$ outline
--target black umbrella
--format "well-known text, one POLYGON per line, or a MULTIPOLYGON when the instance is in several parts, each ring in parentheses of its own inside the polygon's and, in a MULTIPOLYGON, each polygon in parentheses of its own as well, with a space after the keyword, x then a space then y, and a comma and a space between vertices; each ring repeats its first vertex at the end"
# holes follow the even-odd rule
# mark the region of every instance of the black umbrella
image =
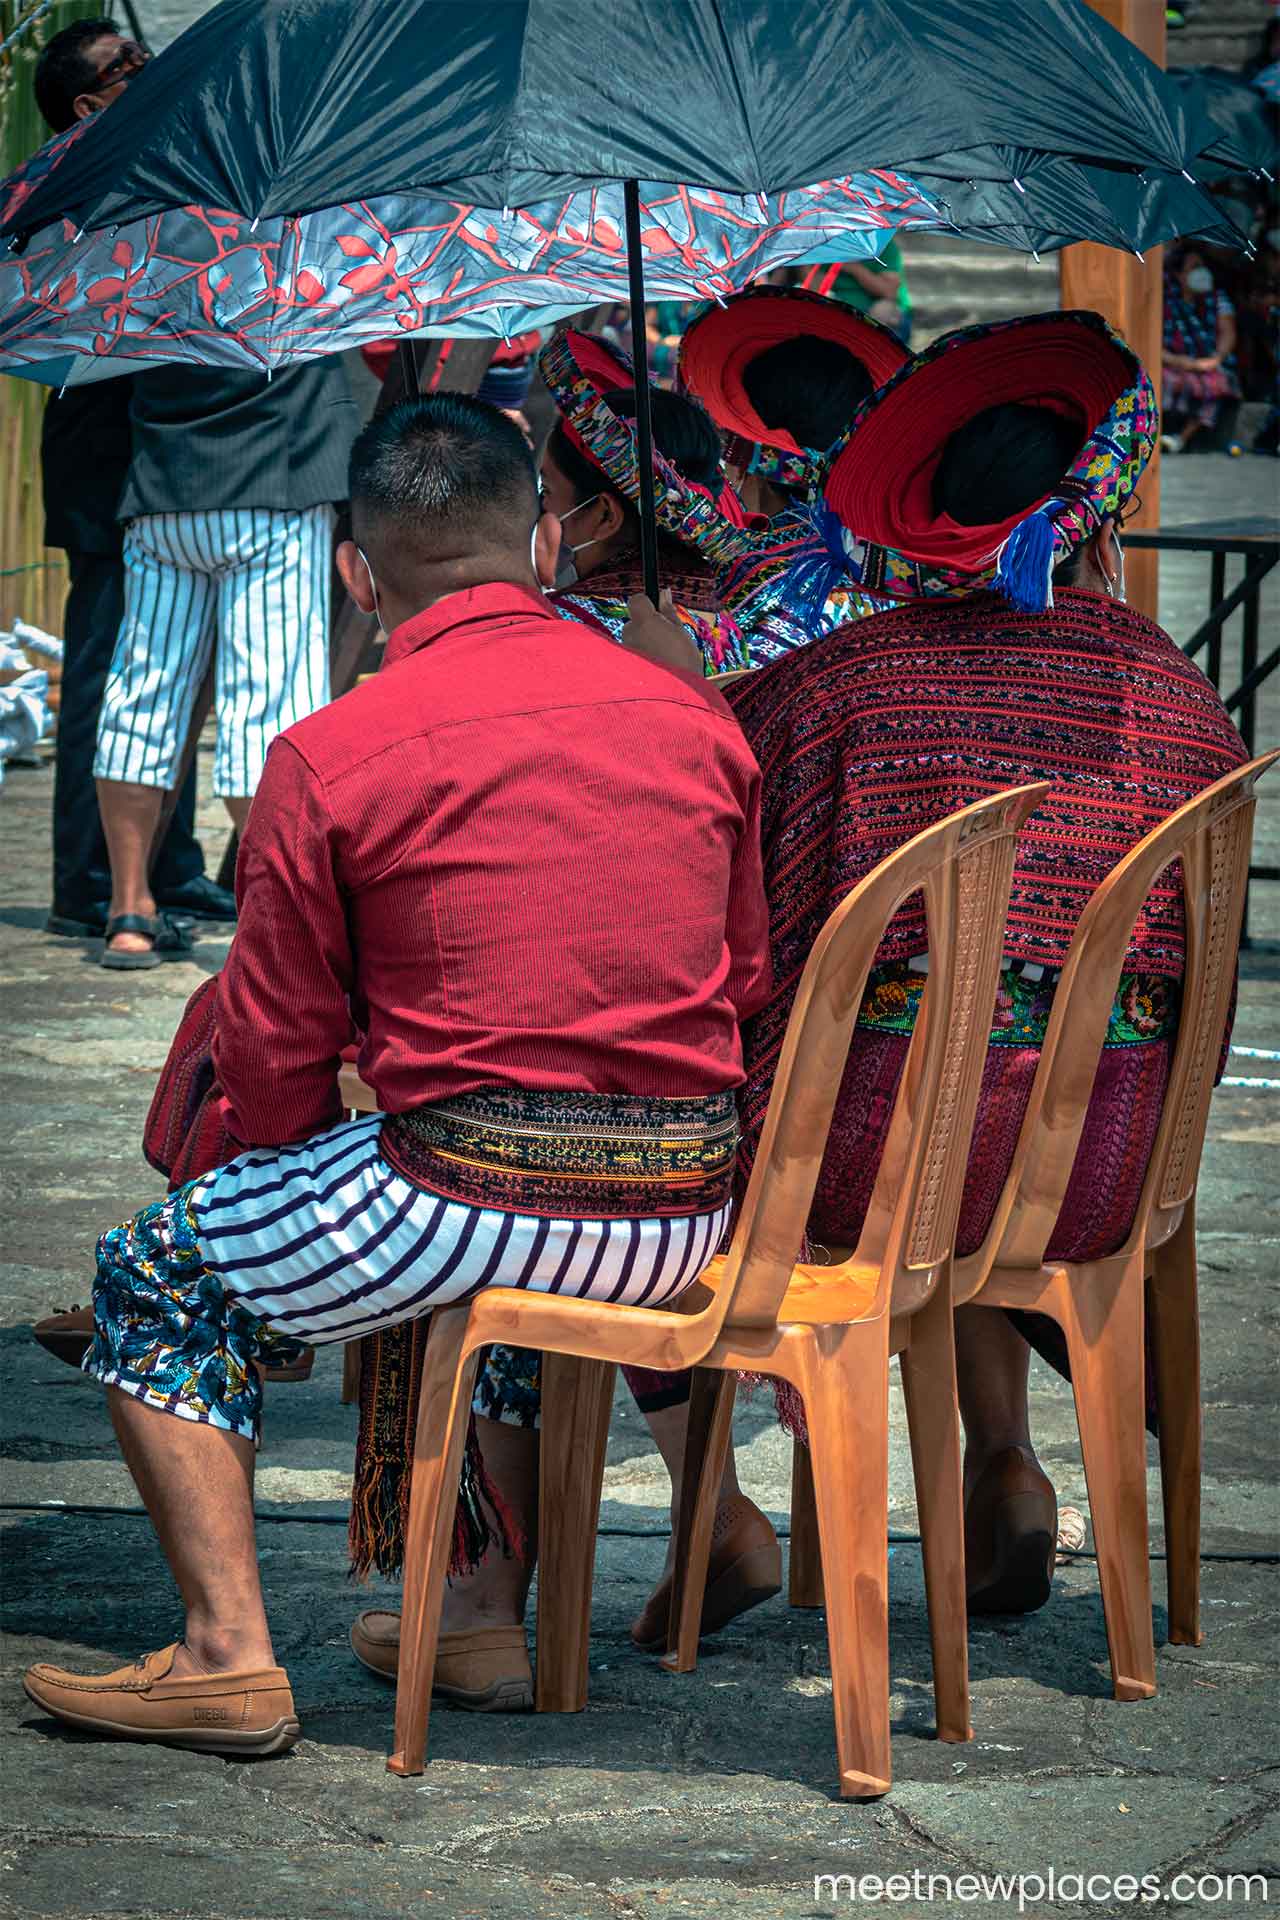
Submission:
MULTIPOLYGON (((962 153, 970 178, 1008 185, 1008 151, 1177 176, 1208 135, 1163 74, 1080 0, 686 0, 491 0, 224 0, 146 70, 12 213, 6 231, 27 233, 61 216, 93 229, 196 203, 264 221, 409 192, 510 209, 604 183, 623 182, 630 291, 637 321, 644 299, 638 180, 761 194, 962 153)), ((647 392, 638 390, 642 544, 648 585, 656 583, 647 392)))
POLYGON ((1210 121, 1214 135, 1201 151, 1208 178, 1230 173, 1262 173, 1273 177, 1280 168, 1280 111, 1256 89, 1234 74, 1213 67, 1171 68, 1168 78, 1179 89, 1191 114, 1210 121))

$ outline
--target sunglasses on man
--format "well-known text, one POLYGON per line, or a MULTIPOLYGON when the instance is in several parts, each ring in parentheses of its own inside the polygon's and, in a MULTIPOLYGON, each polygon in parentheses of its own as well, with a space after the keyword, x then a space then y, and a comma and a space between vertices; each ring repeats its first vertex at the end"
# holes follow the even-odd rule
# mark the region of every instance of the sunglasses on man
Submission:
POLYGON ((109 62, 95 73, 93 87, 86 91, 95 91, 109 87, 127 76, 140 70, 148 63, 152 56, 149 49, 137 41, 125 40, 121 46, 120 52, 109 62))

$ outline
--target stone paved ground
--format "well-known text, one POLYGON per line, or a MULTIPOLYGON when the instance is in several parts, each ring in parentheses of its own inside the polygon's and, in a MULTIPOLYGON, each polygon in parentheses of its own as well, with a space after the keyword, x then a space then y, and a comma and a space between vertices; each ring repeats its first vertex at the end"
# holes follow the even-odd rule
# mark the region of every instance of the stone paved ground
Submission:
MULTIPOLYGON (((1201 1649, 1159 1646, 1159 1697, 1121 1707, 1110 1699, 1095 1566, 1080 1562, 1059 1577, 1051 1606, 1023 1624, 986 1624, 972 1634, 973 1745, 935 1743, 919 1554, 909 1543, 892 1551, 894 1787, 881 1805, 842 1805, 834 1796, 828 1661, 820 1616, 793 1612, 779 1598, 708 1647, 696 1674, 676 1679, 632 1650, 624 1631, 663 1555, 664 1487, 633 1410, 618 1404, 598 1554, 589 1710, 577 1718, 473 1718, 439 1711, 433 1724, 434 1757, 424 1780, 394 1781, 382 1768, 391 1733, 391 1696, 345 1650, 350 1618, 361 1601, 344 1574, 343 1515, 353 1445, 353 1414, 338 1404, 338 1360, 331 1353, 306 1387, 279 1388, 270 1398, 259 1482, 260 1549, 281 1659, 290 1667, 306 1735, 288 1759, 256 1765, 78 1740, 58 1732, 23 1699, 20 1671, 36 1657, 109 1664, 165 1642, 177 1628, 176 1603, 120 1464, 96 1387, 38 1351, 29 1322, 53 1304, 85 1298, 96 1232, 160 1190, 140 1161, 137 1136, 155 1075, 183 998, 223 957, 225 941, 203 939, 192 961, 147 976, 111 976, 77 942, 53 942, 39 931, 46 905, 49 770, 13 771, 0 797, 0 979, 4 985, 5 1133, 0 1358, 5 1600, 10 1632, 0 1678, 5 1797, 0 1903, 15 1916, 483 1916, 485 1920, 800 1920, 853 1909, 846 1887, 814 1897, 814 1874, 1269 1873, 1280 1884, 1275 1569, 1247 1558, 1213 1559, 1204 1569, 1207 1637, 1201 1649), (109 1514, 63 1514, 53 1504, 107 1507, 109 1514)), ((1225 1088, 1216 1096, 1203 1186, 1201 1266, 1206 1319, 1206 1547, 1216 1555, 1275 1552, 1277 1193, 1280 1094, 1225 1088)), ((1276 471, 1215 456, 1170 467, 1167 519, 1261 510, 1276 471)), ((1063 1499, 1086 1504, 1069 1398, 1050 1375, 1035 1375, 1035 1423, 1063 1499)), ((762 1408, 739 1418, 743 1479, 785 1523, 788 1456, 762 1408)), ((1280 1043, 1275 949, 1246 957, 1237 1040, 1275 1048, 1280 1043)), ((1203 587, 1191 561, 1164 568, 1166 623, 1181 637, 1197 619, 1203 587)), ((896 1396, 892 1523, 910 1533, 915 1522, 896 1396)), ((1213 1900, 1213 1885, 1181 1911, 1261 1911, 1255 1899, 1213 1900)), ((1280 781, 1267 799, 1264 839, 1275 860, 1280 781)), ((1280 901, 1263 897, 1257 931, 1280 933, 1280 901)), ((898 1912, 969 1910, 941 1893, 898 1912)), ((1027 1910, 1073 1912, 1031 1890, 1027 1910)), ((1274 696, 1260 738, 1280 737, 1274 696)), ((1157 1640, 1164 1638, 1163 1590, 1156 1568, 1157 1640)), ((220 827, 206 805, 207 845, 216 854, 220 827)), ((999 1894, 980 1911, 1016 1912, 999 1894)), ((1109 1899, 1092 1911, 1133 1912, 1109 1899)))

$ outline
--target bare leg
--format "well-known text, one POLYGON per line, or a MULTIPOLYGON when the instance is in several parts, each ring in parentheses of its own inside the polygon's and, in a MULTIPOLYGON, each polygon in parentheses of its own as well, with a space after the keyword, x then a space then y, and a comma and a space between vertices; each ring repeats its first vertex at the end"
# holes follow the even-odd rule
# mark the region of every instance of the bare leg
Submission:
POLYGON ((1028 1386, 1030 1348, 1003 1310, 969 1305, 956 1310, 955 1325, 958 1396, 966 1443, 964 1468, 966 1492, 993 1455, 1013 1446, 1033 1452, 1029 1423, 1028 1386))
MULTIPOLYGON (((148 873, 152 845, 165 796, 163 789, 128 782, 100 779, 95 783, 112 876, 110 915, 135 914, 149 917, 155 914, 155 902, 149 886, 148 873)), ((151 943, 142 935, 124 933, 116 935, 110 944, 116 951, 146 951, 151 943)))
POLYGON ((242 838, 248 821, 253 796, 223 796, 223 803, 231 817, 237 834, 242 838))
POLYGON ((538 1431, 476 1415, 476 1430, 485 1471, 524 1531, 528 1558, 492 1545, 475 1571, 451 1578, 446 1586, 441 1619, 441 1632, 453 1632, 480 1627, 523 1623, 528 1591, 536 1559, 538 1488, 538 1431))
MULTIPOLYGON (((674 1547, 674 1529, 683 1470, 688 1409, 688 1402, 681 1403, 645 1412, 644 1416, 654 1441, 671 1477, 673 1534, 668 1548, 667 1563, 669 1567, 674 1547)), ((732 1497, 740 1492, 734 1449, 730 1444, 721 1485, 719 1504, 722 1508, 732 1497)))
POLYGON ((106 1390, 116 1435, 153 1524, 186 1609, 185 1637, 174 1660, 174 1676, 208 1672, 261 1670, 275 1665, 259 1580, 253 1517, 253 1446, 250 1440, 214 1427, 167 1415, 116 1388, 106 1390))

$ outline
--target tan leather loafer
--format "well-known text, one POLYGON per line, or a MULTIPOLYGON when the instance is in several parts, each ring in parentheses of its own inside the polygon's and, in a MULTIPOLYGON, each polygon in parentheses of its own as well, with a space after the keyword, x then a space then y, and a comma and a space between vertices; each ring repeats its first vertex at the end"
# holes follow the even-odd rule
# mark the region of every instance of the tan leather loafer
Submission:
POLYGON ((23 1678, 24 1690, 36 1705, 67 1725, 118 1739, 154 1742, 196 1751, 235 1755, 268 1755, 286 1752, 300 1736, 288 1675, 280 1668, 175 1678, 171 1674, 177 1643, 105 1676, 76 1675, 43 1662, 32 1667, 23 1678))
MULTIPOLYGON (((524 1628, 517 1626, 500 1626, 440 1634, 432 1694, 471 1711, 527 1711, 533 1705, 533 1680, 524 1628)), ((364 1666, 381 1677, 394 1682, 398 1673, 400 1614, 372 1609, 358 1615, 349 1635, 354 1655, 364 1666)))
MULTIPOLYGON (((766 1515, 743 1493, 733 1496, 719 1512, 714 1525, 700 1628, 702 1635, 714 1633, 731 1620, 777 1594, 781 1589, 782 1567, 780 1543, 766 1515)), ((671 1576, 665 1573, 630 1630, 633 1642, 647 1652, 665 1649, 671 1594, 671 1576)))

